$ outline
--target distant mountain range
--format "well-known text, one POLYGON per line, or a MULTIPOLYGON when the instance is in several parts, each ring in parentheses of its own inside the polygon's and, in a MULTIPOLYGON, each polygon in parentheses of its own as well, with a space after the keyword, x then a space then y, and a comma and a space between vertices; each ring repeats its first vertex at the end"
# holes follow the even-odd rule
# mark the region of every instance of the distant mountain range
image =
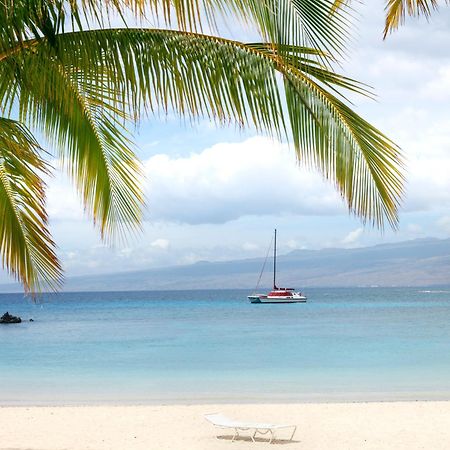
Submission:
MULTIPOLYGON (((427 238, 391 244, 385 244, 362 248, 348 249, 296 250, 278 257, 278 284, 302 289, 309 287, 391 286, 417 286, 450 285, 450 238, 446 240, 427 238)), ((223 262, 199 262, 195 264, 104 275, 75 277, 66 279, 65 291, 109 291, 179 289, 199 289, 254 288, 260 273, 264 257, 223 262)), ((271 285, 271 265, 269 262, 261 284, 266 287, 271 285)), ((18 289, 13 285, 2 285, 0 292, 12 292, 18 289)))

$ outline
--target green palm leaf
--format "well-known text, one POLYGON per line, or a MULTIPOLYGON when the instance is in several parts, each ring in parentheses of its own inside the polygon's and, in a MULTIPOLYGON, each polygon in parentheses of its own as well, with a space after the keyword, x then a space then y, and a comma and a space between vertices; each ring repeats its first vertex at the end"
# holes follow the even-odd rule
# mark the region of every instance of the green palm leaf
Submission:
POLYGON ((375 128, 359 116, 340 100, 322 88, 308 77, 298 78, 288 75, 285 82, 290 119, 299 159, 320 170, 326 179, 332 180, 353 213, 383 229, 385 218, 392 227, 396 228, 398 221, 398 209, 403 190, 404 178, 402 171, 401 155, 398 147, 375 128))
POLYGON ((6 43, 6 49, 10 49, 12 45, 26 41, 31 37, 38 38, 44 36, 52 43, 56 35, 70 30, 74 31, 92 28, 85 23, 102 28, 108 27, 108 21, 111 14, 118 14, 123 17, 131 12, 138 20, 150 13, 157 19, 162 18, 163 23, 171 26, 174 21, 181 31, 201 32, 205 22, 215 31, 216 18, 220 13, 225 24, 234 26, 236 21, 246 22, 256 26, 264 40, 281 46, 287 44, 317 48, 323 51, 322 57, 344 55, 350 25, 349 14, 344 7, 336 9, 334 14, 329 14, 335 0, 126 0, 84 0, 80 2, 48 0, 5 0, 0 7, 0 23, 9 24, 0 31, 0 45, 6 43))
MULTIPOLYGON (((97 66, 94 74, 90 74, 89 64, 85 70, 78 69, 82 61, 64 63, 56 56, 47 42, 42 41, 30 51, 22 52, 20 56, 5 59, 0 70, 2 80, 9 79, 6 90, 0 92, 0 99, 3 93, 3 104, 13 104, 18 97, 19 119, 40 130, 54 145, 62 163, 76 184, 87 211, 100 227, 102 236, 112 239, 116 233, 122 238, 125 231, 139 227, 143 197, 141 186, 142 176, 140 165, 132 150, 124 128, 124 112, 108 102, 108 88, 105 83, 107 78, 97 66)), ((62 48, 62 52, 69 50, 62 48)))
MULTIPOLYGON (((48 58, 49 50, 47 41, 41 41, 26 53, 21 63, 24 67, 18 72, 28 74, 19 81, 20 101, 22 118, 35 124, 41 121, 46 134, 56 135, 59 144, 69 143, 69 154, 64 157, 71 173, 79 183, 85 204, 100 223, 106 222, 108 231, 117 221, 134 223, 139 217, 140 190, 136 190, 137 170, 119 126, 125 112, 134 117, 145 108, 171 110, 193 117, 204 115, 225 123, 232 121, 276 134, 291 133, 299 160, 317 168, 336 185, 352 211, 362 218, 382 227, 386 219, 394 227, 397 222, 397 210, 401 196, 403 180, 400 150, 379 131, 361 118, 336 96, 342 89, 367 94, 366 86, 328 70, 318 59, 321 53, 313 49, 288 45, 277 47, 272 44, 247 44, 199 34, 165 30, 117 29, 67 33, 56 37, 57 52, 53 58, 48 58), (284 79, 287 111, 283 106, 282 95, 276 76, 277 71, 284 79), (122 193, 118 203, 114 205, 112 192, 122 193), (110 158, 118 157, 117 164, 110 168, 110 158), (116 211, 111 221, 107 222, 109 211, 116 211), (29 77, 29 73, 46 75, 43 82, 41 76, 29 77)), ((17 79, 18 58, 14 56, 14 71, 10 73, 17 79)))
POLYGON ((12 120, 0 118, 0 235, 1 241, 0 248, 3 266, 24 284, 25 290, 34 292, 45 288, 56 289, 62 281, 61 267, 55 253, 55 246, 51 238, 47 225, 47 216, 45 210, 45 200, 44 185, 40 177, 41 173, 48 173, 47 165, 38 155, 39 147, 36 141, 22 125, 12 120))
MULTIPOLYGON (((385 218, 392 227, 396 228, 398 221, 398 209, 402 195, 404 182, 402 155, 399 148, 378 130, 362 118, 334 94, 342 97, 342 88, 365 95, 371 95, 366 86, 331 71, 305 56, 305 50, 293 48, 284 60, 287 64, 278 67, 284 76, 288 112, 298 158, 302 162, 321 171, 325 178, 332 181, 347 203, 350 210, 363 219, 371 222, 378 227, 383 228, 385 218)), ((261 51, 272 53, 270 46, 260 46, 261 51)))

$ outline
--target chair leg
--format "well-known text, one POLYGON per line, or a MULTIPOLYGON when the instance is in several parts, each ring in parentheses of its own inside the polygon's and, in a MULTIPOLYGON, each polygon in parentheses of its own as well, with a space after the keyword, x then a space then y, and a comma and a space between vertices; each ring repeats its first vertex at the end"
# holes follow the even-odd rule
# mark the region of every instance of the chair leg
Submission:
POLYGON ((270 428, 270 432, 271 436, 270 439, 269 444, 272 444, 274 439, 275 439, 275 432, 271 429, 270 428))
POLYGON ((237 428, 235 428, 235 432, 231 441, 232 442, 234 442, 237 436, 238 438, 239 434, 239 433, 237 428))
POLYGON ((292 434, 290 438, 290 440, 291 442, 293 438, 296 431, 296 428, 298 427, 294 426, 292 434))
POLYGON ((257 442, 255 441, 255 437, 258 431, 256 428, 254 432, 252 436, 251 434, 251 438, 253 442, 257 442))

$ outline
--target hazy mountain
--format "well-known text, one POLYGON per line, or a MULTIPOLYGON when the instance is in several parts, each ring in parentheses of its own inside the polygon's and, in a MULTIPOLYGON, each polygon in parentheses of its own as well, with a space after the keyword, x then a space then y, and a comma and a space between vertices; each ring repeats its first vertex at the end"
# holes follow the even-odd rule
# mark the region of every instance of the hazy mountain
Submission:
MULTIPOLYGON (((297 250, 278 257, 278 285, 300 288, 315 286, 425 286, 450 284, 450 239, 442 240, 429 238, 363 248, 347 249, 297 250)), ((108 275, 88 276, 69 278, 66 283, 65 290, 137 290, 184 289, 253 288, 259 276, 264 258, 251 259, 222 262, 201 262, 191 265, 171 267, 141 271, 116 273, 108 275)), ((271 260, 269 260, 262 281, 262 286, 271 286, 271 260)), ((12 292, 12 285, 2 285, 0 289, 4 292, 12 292)))

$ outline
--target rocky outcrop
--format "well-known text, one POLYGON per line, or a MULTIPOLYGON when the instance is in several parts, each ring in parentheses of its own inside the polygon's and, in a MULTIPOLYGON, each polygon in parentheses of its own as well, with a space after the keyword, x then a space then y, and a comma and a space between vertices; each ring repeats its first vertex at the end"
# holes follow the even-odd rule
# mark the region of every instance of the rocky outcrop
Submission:
POLYGON ((0 324, 4 324, 21 323, 22 321, 20 317, 14 316, 6 312, 0 319, 0 324))

